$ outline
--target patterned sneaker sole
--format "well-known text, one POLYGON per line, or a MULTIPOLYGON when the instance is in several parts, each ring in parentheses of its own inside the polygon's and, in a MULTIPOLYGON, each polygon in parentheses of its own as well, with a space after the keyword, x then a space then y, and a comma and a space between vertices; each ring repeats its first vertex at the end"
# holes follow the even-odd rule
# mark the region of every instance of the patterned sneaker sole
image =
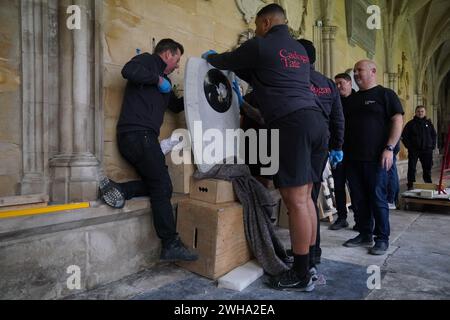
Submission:
POLYGON ((106 204, 114 208, 119 209, 123 208, 125 204, 125 200, 123 196, 119 190, 114 187, 113 186, 110 182, 108 178, 102 178, 99 182, 100 191, 101 191, 102 198, 106 204))

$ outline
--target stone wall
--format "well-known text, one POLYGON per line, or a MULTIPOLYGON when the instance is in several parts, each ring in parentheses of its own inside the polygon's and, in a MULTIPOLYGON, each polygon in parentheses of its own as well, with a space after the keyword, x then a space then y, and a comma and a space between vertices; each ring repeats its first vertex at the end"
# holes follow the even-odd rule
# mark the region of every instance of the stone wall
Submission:
POLYGON ((13 0, 11 1, 3 1, 1 5, 0 16, 0 196, 8 196, 17 194, 21 177, 22 165, 22 158, 21 154, 22 146, 21 98, 21 74, 20 33, 20 0, 13 0))

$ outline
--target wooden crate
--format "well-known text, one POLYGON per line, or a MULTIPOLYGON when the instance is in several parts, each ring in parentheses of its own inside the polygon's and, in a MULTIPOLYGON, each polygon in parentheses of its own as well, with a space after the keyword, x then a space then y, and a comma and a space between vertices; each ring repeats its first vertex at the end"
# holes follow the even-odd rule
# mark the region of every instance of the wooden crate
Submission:
POLYGON ((244 264, 251 260, 252 255, 246 241, 243 222, 243 209, 241 205, 235 202, 217 205, 190 199, 179 203, 177 217, 177 230, 182 240, 190 249, 199 254, 199 260, 192 262, 179 262, 178 265, 183 267, 190 271, 214 280, 220 277, 239 266, 244 264))
POLYGON ((438 190, 438 186, 437 184, 427 183, 413 183, 413 189, 431 190, 437 191, 438 190))
POLYGON ((191 178, 190 194, 190 198, 193 199, 214 204, 217 204, 236 201, 237 199, 233 189, 232 183, 228 181, 223 180, 211 179, 198 180, 191 178))

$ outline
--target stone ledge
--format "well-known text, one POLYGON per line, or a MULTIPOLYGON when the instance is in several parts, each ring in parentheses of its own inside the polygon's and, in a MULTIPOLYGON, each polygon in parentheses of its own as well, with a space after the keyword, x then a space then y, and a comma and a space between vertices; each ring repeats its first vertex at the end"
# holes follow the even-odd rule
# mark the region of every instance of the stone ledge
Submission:
MULTIPOLYGON (((134 218, 151 213, 149 198, 145 197, 130 200, 126 202, 126 206, 122 209, 114 209, 98 201, 90 203, 90 208, 75 210, 69 210, 53 213, 34 216, 15 217, 1 220, 0 227, 0 247, 6 242, 18 240, 37 235, 65 231, 95 225, 134 218)), ((172 199, 172 204, 175 210, 178 202, 188 197, 176 194, 172 199)))
MULTIPOLYGON (((153 226, 149 198, 139 198, 128 201, 126 207, 120 210, 115 210, 96 202, 90 208, 74 211, 65 211, 54 214, 4 219, 0 224, 0 264, 2 272, 0 274, 0 299, 58 299, 112 282, 150 267, 159 261, 160 243, 153 226), (80 290, 70 290, 66 284, 70 276, 67 272, 69 266, 76 266, 80 267, 81 285, 80 290)), ((178 202, 187 197, 174 195, 172 202, 175 210, 178 202)))

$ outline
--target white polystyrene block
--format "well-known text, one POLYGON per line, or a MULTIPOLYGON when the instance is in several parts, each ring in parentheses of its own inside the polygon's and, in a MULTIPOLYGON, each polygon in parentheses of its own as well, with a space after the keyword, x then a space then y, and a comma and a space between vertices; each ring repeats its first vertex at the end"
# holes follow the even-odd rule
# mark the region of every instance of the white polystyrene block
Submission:
POLYGON ((242 291, 259 278, 264 274, 264 270, 260 266, 255 260, 253 260, 233 270, 218 280, 218 288, 224 288, 237 291, 242 291))

